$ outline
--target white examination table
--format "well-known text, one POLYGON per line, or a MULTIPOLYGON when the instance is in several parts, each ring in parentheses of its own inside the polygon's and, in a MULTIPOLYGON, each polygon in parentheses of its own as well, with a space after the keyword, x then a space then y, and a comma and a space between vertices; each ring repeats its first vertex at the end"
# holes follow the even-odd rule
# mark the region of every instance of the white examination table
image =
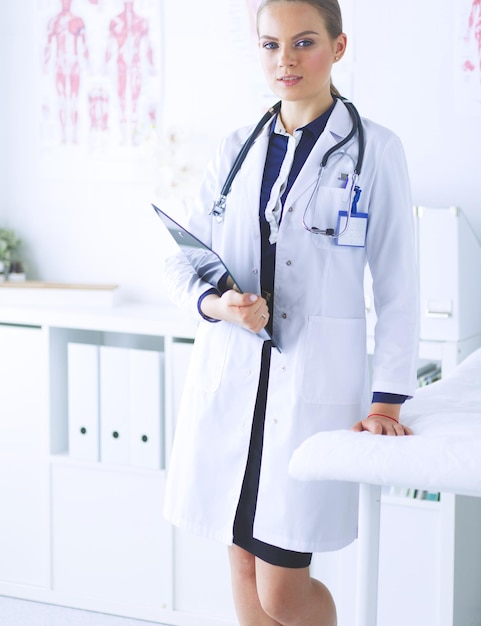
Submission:
POLYGON ((336 431, 319 433, 308 439, 296 450, 291 461, 290 473, 300 480, 340 480, 361 483, 359 521, 358 560, 357 617, 356 626, 375 626, 377 619, 377 582, 379 547, 380 495, 382 486, 410 486, 436 492, 444 492, 481 497, 481 348, 462 362, 454 371, 438 382, 418 390, 413 398, 402 407, 402 421, 414 430, 414 436, 397 438, 347 431, 336 431))

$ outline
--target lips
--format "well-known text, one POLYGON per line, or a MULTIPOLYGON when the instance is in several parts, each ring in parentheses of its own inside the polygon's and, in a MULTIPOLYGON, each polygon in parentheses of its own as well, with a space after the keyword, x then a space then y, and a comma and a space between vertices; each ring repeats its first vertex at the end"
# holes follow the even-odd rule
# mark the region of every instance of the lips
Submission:
POLYGON ((285 75, 283 76, 278 78, 277 80, 284 85, 288 87, 289 87, 293 86, 297 84, 302 80, 302 76, 292 75, 285 75))

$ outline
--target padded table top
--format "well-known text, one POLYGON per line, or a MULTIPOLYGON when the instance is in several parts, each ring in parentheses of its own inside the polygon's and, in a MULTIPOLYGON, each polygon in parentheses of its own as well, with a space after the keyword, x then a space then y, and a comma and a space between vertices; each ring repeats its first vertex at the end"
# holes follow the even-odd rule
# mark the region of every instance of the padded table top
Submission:
POLYGON ((359 433, 343 430, 318 433, 307 440, 295 451, 290 464, 290 474, 301 480, 337 480, 402 487, 409 486, 431 491, 481 496, 481 348, 473 353, 452 372, 437 382, 417 390, 414 397, 403 405, 400 419, 413 430, 414 436, 399 437, 375 435, 367 432, 359 433))

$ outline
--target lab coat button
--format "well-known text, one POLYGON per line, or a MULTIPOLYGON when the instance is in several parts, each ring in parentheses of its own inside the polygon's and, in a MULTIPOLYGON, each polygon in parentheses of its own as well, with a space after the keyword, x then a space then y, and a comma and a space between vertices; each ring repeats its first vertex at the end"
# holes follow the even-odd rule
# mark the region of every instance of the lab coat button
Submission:
POLYGON ((289 207, 288 210, 288 212, 293 212, 293 207, 289 207))
POLYGON ((287 267, 288 266, 292 265, 292 261, 291 260, 287 260, 286 263, 287 267))
POLYGON ((253 274, 256 275, 258 274, 258 270, 257 268, 253 268, 252 271, 253 274))
POLYGON ((287 313, 282 313, 281 317, 284 319, 288 318, 287 317, 287 313))

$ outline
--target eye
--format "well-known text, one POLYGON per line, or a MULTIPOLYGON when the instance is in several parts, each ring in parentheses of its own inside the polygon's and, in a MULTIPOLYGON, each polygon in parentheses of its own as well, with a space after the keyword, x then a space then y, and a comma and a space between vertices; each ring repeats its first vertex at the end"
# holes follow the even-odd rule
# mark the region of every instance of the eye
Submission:
POLYGON ((297 47, 308 47, 312 45, 313 45, 314 42, 312 40, 308 39, 304 39, 296 42, 295 45, 297 47))
POLYGON ((262 46, 263 48, 269 50, 277 49, 278 48, 278 44, 274 42, 270 41, 267 41, 262 44, 262 46))

